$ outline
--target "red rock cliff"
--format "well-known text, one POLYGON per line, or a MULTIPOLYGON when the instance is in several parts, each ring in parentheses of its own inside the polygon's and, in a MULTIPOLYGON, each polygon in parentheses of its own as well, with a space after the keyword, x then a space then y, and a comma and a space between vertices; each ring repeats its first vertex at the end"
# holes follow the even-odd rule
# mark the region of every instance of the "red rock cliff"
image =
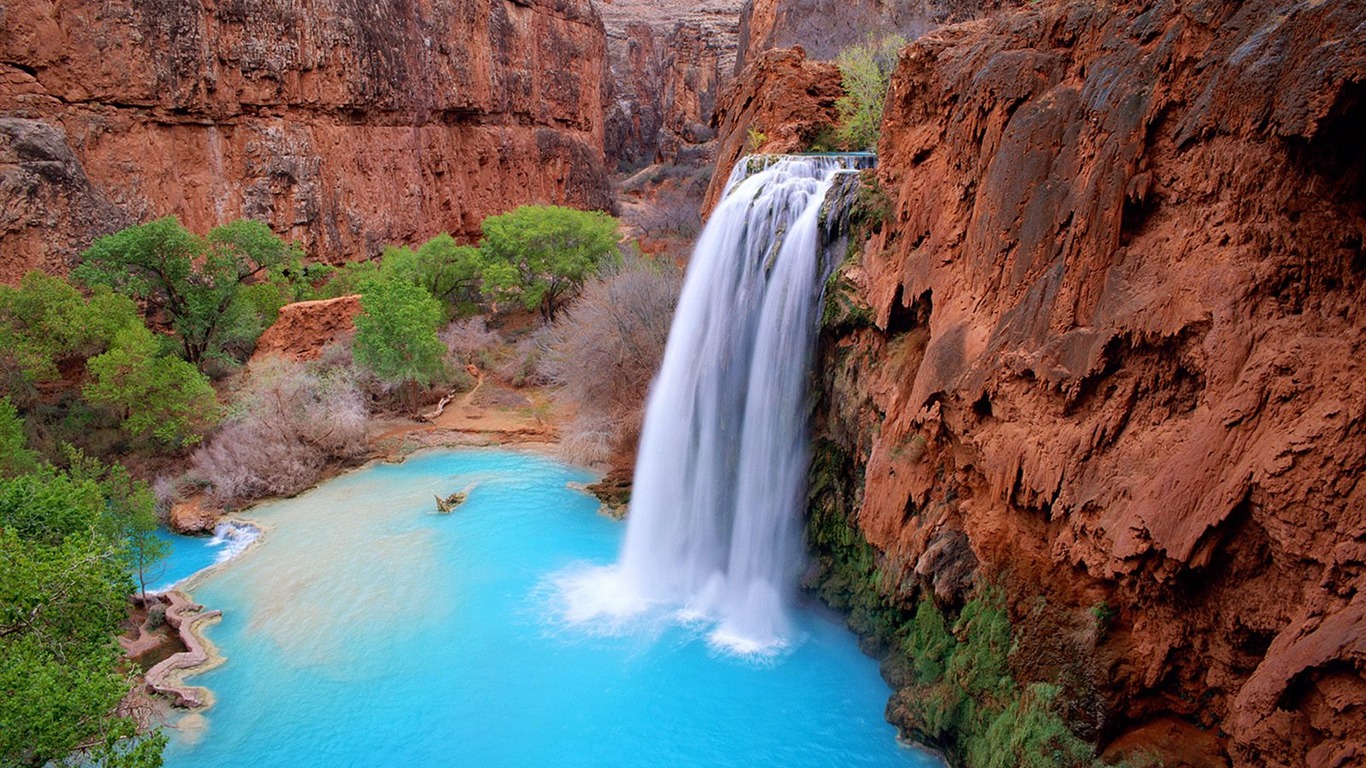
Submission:
POLYGON ((1366 765, 1366 303, 1366 14, 1361 3, 1222 2, 1112 5, 1081 2, 1048 3, 938 30, 905 49, 889 97, 879 170, 891 215, 843 277, 869 309, 869 322, 843 321, 826 339, 823 435, 855 457, 857 524, 877 550, 892 590, 932 591, 952 603, 971 579, 1004 582, 1023 631, 1013 663, 1018 675, 1046 677, 1047 658, 1081 658, 1101 697, 1091 715, 1072 713, 1100 741, 1152 746, 1176 764, 1212 764, 1172 755, 1171 722, 1241 766, 1366 765), (1087 610, 1101 604, 1119 612, 1109 632, 1095 633, 1087 610))
POLYGON ((95 236, 138 220, 174 213, 195 231, 241 216, 265 219, 278 233, 301 240, 313 256, 334 261, 371 255, 386 243, 421 240, 441 230, 474 237, 482 217, 532 200, 606 209, 612 202, 603 161, 603 98, 607 46, 601 21, 589 0, 387 0, 361 3, 324 0, 305 9, 277 0, 245 0, 215 3, 156 0, 15 0, 0 7, 0 233, 0 280, 8 281, 32 266, 58 271, 95 236))

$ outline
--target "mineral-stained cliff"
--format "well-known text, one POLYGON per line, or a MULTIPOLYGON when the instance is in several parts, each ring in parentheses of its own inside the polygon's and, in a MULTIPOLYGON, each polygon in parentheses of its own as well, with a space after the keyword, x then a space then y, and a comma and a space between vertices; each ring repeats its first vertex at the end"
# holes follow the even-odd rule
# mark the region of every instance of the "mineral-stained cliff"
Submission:
MULTIPOLYGON (((821 365, 817 505, 846 513, 877 554, 876 602, 909 609, 924 594, 952 611, 974 584, 1003 584, 1017 632, 1010 668, 1021 681, 1062 679, 1062 710, 1077 732, 1117 752, 1149 748, 1170 765, 1231 763, 1245 766, 1366 765, 1366 246, 1366 15, 1360 2, 1303 3, 1275 0, 1111 4, 1068 0, 1036 4, 934 32, 903 50, 888 102, 879 175, 886 216, 871 194, 864 214, 875 233, 834 282, 821 365)), ((888 711, 903 727, 919 726, 896 700, 888 711)))
POLYGON ((475 237, 481 218, 527 201, 558 202, 603 209, 612 205, 602 151, 606 48, 602 23, 590 0, 384 0, 377 2, 258 0, 168 2, 164 0, 10 0, 0 5, 0 280, 8 281, 32 266, 60 271, 92 237, 137 220, 173 213, 199 232, 238 215, 266 219, 278 233, 301 240, 312 256, 333 261, 370 255, 387 242, 423 240, 440 230, 475 237))

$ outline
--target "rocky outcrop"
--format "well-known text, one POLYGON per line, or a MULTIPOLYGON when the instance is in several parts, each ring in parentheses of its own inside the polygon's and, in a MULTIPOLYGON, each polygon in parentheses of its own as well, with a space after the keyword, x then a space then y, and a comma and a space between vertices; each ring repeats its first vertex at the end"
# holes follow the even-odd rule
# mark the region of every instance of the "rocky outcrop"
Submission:
POLYGON ((589 0, 386 0, 372 4, 324 0, 304 10, 285 0, 250 0, 232 3, 68 0, 15 0, 0 10, 0 190, 6 202, 0 216, 0 280, 11 281, 31 266, 59 270, 97 234, 140 220, 173 213, 196 232, 240 216, 267 220, 279 234, 301 241, 312 257, 335 262, 374 254, 386 243, 420 241, 442 230, 472 239, 483 217, 532 200, 608 209, 612 201, 602 153, 606 41, 600 18, 589 0))
POLYGON ((1366 153, 1358 135, 1366 120, 1366 32, 1360 3, 1214 2, 1191 4, 1159 0, 1139 7, 1052 2, 938 30, 903 50, 888 102, 879 173, 887 216, 870 215, 871 241, 843 270, 823 350, 821 440, 849 457, 847 509, 877 553, 883 600, 908 604, 923 593, 952 608, 972 583, 1003 583, 1020 628, 1011 668, 1022 681, 1052 679, 1067 669, 1063 707, 1077 731, 1103 745, 1147 734, 1159 755, 1174 721, 1205 736, 1240 766, 1350 765, 1366 761, 1366 433, 1366 247, 1366 153))
POLYGON ((694 163, 711 160, 706 154, 715 136, 710 124, 721 89, 729 82, 734 69, 741 0, 709 0, 703 3, 674 2, 667 0, 606 0, 598 5, 607 31, 610 63, 610 90, 606 116, 606 150, 609 161, 621 171, 656 163, 694 163))
POLYGON ((354 295, 331 299, 297 302, 282 307, 276 320, 258 339, 252 358, 253 363, 271 356, 279 356, 294 360, 313 360, 320 356, 324 348, 351 335, 355 329, 355 319, 361 312, 360 296, 354 295))
POLYGON ((218 610, 205 611, 203 606, 192 602, 186 595, 178 590, 172 590, 164 594, 166 623, 177 633, 186 650, 172 655, 149 669, 145 675, 147 692, 166 696, 177 708, 198 709, 213 705, 212 693, 206 688, 186 685, 183 681, 185 673, 206 671, 222 661, 201 633, 201 625, 221 620, 222 612, 218 610))
POLYGON ((805 150, 816 136, 834 125, 838 116, 836 101, 843 93, 838 69, 832 63, 809 60, 801 48, 767 52, 759 57, 726 92, 716 116, 720 137, 716 164, 704 202, 703 213, 708 214, 719 200, 734 164, 748 153, 787 153, 805 150))

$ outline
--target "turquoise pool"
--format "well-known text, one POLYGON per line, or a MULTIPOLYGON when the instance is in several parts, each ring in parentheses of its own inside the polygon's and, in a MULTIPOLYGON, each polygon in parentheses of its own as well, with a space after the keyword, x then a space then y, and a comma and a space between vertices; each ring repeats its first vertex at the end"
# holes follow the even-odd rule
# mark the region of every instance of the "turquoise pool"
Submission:
POLYGON ((761 660, 725 655, 708 644, 705 630, 682 622, 648 622, 607 632, 570 622, 558 587, 562 575, 614 562, 625 527, 596 513, 597 500, 566 485, 590 480, 587 474, 545 457, 505 451, 431 451, 397 465, 375 465, 333 480, 299 498, 263 505, 249 514, 265 528, 262 541, 235 562, 206 576, 192 591, 197 601, 224 611, 223 621, 206 632, 228 662, 190 681, 214 690, 216 706, 182 722, 167 751, 167 766, 597 766, 930 766, 938 761, 898 742, 882 714, 889 690, 838 618, 813 608, 796 616, 797 634, 785 654, 761 660), (432 494, 469 489, 468 501, 450 516, 436 515, 432 494))

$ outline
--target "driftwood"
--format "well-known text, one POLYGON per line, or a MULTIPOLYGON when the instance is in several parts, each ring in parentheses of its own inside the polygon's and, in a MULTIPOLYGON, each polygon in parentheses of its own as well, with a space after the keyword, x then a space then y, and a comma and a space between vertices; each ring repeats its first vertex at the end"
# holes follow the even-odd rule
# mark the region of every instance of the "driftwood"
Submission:
POLYGON ((434 494, 438 511, 443 514, 448 514, 467 499, 467 492, 460 491, 451 494, 443 499, 441 496, 434 494))
POLYGON ((418 415, 417 420, 425 422, 433 422, 442 415, 445 409, 454 398, 456 393, 452 392, 441 399, 434 410, 430 412, 418 415))

